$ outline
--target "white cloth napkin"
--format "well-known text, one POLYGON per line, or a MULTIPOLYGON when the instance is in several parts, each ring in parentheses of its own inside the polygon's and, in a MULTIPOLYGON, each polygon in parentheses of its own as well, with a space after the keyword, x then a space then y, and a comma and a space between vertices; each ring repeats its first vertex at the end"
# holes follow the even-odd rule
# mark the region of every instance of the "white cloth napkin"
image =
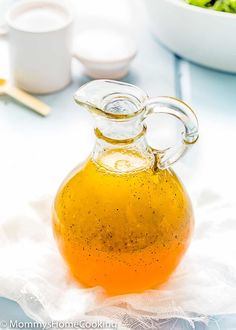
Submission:
POLYGON ((8 219, 3 223, 0 229, 0 258, 1 262, 0 275, 0 295, 17 301, 28 315, 38 321, 46 322, 52 320, 77 320, 83 318, 106 319, 123 322, 122 329, 134 329, 137 321, 143 320, 147 317, 152 319, 178 317, 190 320, 196 315, 203 315, 199 318, 207 323, 206 315, 222 313, 236 313, 236 207, 227 202, 211 191, 205 190, 193 196, 196 220, 194 236, 190 248, 181 264, 169 281, 160 290, 152 290, 139 294, 133 294, 107 298, 101 288, 83 289, 72 280, 55 244, 51 229, 51 198, 44 198, 30 203, 22 213, 8 219))

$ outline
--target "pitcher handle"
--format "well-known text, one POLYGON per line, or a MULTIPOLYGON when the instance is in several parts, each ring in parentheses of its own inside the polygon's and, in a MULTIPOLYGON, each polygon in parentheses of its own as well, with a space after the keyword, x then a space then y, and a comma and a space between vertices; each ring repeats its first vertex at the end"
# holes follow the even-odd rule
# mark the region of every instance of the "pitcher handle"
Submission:
POLYGON ((181 157, 182 157, 189 148, 197 141, 199 136, 198 129, 198 121, 194 112, 188 105, 181 101, 177 99, 170 97, 155 97, 157 98, 152 98, 146 101, 145 106, 145 116, 148 116, 150 114, 167 114, 175 117, 183 123, 184 129, 182 132, 182 138, 180 142, 163 150, 151 148, 155 157, 156 161, 156 168, 163 169, 167 168, 174 163, 181 157))

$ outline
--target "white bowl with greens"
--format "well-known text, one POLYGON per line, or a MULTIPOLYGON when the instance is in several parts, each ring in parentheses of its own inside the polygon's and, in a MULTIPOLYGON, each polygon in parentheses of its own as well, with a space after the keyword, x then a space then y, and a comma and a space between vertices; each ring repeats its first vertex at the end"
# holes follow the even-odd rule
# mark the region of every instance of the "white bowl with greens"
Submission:
POLYGON ((188 2, 184 0, 145 0, 149 12, 152 29, 160 41, 171 50, 180 56, 202 65, 216 69, 236 73, 236 0, 220 0, 216 1, 196 0, 188 0, 188 2))

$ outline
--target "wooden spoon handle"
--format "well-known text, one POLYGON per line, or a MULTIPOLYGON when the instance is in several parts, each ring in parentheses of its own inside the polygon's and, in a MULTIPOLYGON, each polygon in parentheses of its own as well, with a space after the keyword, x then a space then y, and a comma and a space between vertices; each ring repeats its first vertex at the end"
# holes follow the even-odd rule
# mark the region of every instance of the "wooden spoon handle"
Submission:
POLYGON ((30 108, 39 114, 43 116, 47 116, 50 113, 51 109, 50 107, 36 98, 17 88, 12 86, 9 86, 6 91, 6 94, 12 97, 21 103, 30 108))

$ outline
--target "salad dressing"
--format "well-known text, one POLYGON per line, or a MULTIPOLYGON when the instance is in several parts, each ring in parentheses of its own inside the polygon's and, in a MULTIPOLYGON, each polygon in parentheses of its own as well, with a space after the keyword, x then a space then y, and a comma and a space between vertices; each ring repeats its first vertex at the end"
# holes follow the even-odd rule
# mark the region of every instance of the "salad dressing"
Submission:
POLYGON ((61 185, 55 198, 53 214, 53 229, 61 253, 75 278, 86 287, 102 286, 108 294, 119 294, 142 291, 160 285, 166 281, 178 265, 189 244, 193 228, 194 217, 190 200, 181 183, 169 166, 174 161, 198 139, 197 122, 194 113, 182 102, 169 98, 150 99, 140 90, 134 86, 118 82, 101 80, 91 82, 80 88, 76 95, 77 101, 94 113, 96 120, 96 141, 94 149, 87 161, 76 168, 61 185), (148 146, 145 135, 146 131, 143 121, 148 112, 175 111, 186 126, 185 143, 180 143, 179 147, 161 152, 148 146), (159 105, 166 104, 165 108, 159 105), (106 103, 101 104, 99 100, 106 103))

